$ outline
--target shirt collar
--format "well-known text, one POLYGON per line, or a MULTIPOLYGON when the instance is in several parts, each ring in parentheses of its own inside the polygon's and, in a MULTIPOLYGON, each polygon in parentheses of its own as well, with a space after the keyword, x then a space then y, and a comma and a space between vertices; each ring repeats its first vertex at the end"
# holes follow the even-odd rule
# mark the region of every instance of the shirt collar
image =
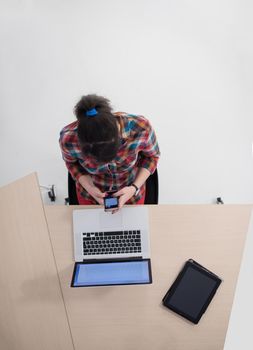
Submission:
POLYGON ((120 125, 120 135, 121 143, 122 143, 126 142, 130 135, 131 131, 130 122, 127 117, 127 113, 121 112, 117 112, 113 114, 117 117, 120 125))

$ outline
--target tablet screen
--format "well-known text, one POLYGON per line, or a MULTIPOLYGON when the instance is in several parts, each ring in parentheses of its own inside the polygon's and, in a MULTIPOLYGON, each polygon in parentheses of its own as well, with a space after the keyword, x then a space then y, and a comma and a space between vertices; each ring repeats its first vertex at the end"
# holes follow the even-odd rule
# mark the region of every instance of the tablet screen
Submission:
POLYGON ((91 262, 93 263, 87 262, 76 263, 75 266, 71 286, 74 287, 96 286, 115 285, 138 284, 145 284, 152 283, 150 263, 150 259, 143 259, 145 260, 122 261, 91 262))
POLYGON ((182 271, 167 294, 164 299, 164 304, 171 309, 176 312, 192 321, 192 322, 197 323, 206 309, 212 298, 221 281, 219 278, 210 272, 193 265, 191 263, 187 263, 182 271))

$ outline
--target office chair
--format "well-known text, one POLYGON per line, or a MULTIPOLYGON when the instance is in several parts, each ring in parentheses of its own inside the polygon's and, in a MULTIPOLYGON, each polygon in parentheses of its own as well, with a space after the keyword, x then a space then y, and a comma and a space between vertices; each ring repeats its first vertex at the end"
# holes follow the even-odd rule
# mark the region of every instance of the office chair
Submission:
POLYGON ((144 204, 158 204, 159 185, 158 180, 158 175, 157 168, 154 173, 151 175, 149 177, 146 182, 146 191, 144 204))
MULTIPOLYGON (((157 168, 154 173, 150 175, 146 182, 146 192, 144 204, 158 204, 158 188, 159 190, 158 181, 158 175, 157 168)), ((76 191, 75 181, 73 179, 70 173, 68 173, 68 198, 65 199, 66 203, 70 205, 79 205, 78 201, 76 191)))

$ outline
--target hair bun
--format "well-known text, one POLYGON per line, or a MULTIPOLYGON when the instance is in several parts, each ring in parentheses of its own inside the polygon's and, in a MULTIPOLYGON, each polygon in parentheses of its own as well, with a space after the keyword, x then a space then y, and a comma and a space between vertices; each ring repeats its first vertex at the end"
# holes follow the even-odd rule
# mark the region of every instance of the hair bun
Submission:
POLYGON ((93 110, 94 108, 97 112, 97 114, 103 114, 112 113, 112 109, 110 105, 110 101, 104 97, 96 95, 97 94, 88 94, 90 95, 82 96, 80 100, 76 105, 74 109, 74 112, 78 120, 88 113, 89 115, 89 111, 93 110))

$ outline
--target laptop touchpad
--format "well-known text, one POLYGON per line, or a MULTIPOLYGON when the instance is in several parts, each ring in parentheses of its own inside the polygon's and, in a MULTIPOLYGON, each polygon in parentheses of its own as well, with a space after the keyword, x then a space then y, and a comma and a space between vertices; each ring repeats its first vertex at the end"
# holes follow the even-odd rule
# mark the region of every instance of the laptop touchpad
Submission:
POLYGON ((123 223, 123 219, 122 210, 121 210, 117 212, 113 214, 112 214, 108 212, 101 211, 100 213, 99 222, 100 228, 101 230, 112 229, 122 229, 123 223))

